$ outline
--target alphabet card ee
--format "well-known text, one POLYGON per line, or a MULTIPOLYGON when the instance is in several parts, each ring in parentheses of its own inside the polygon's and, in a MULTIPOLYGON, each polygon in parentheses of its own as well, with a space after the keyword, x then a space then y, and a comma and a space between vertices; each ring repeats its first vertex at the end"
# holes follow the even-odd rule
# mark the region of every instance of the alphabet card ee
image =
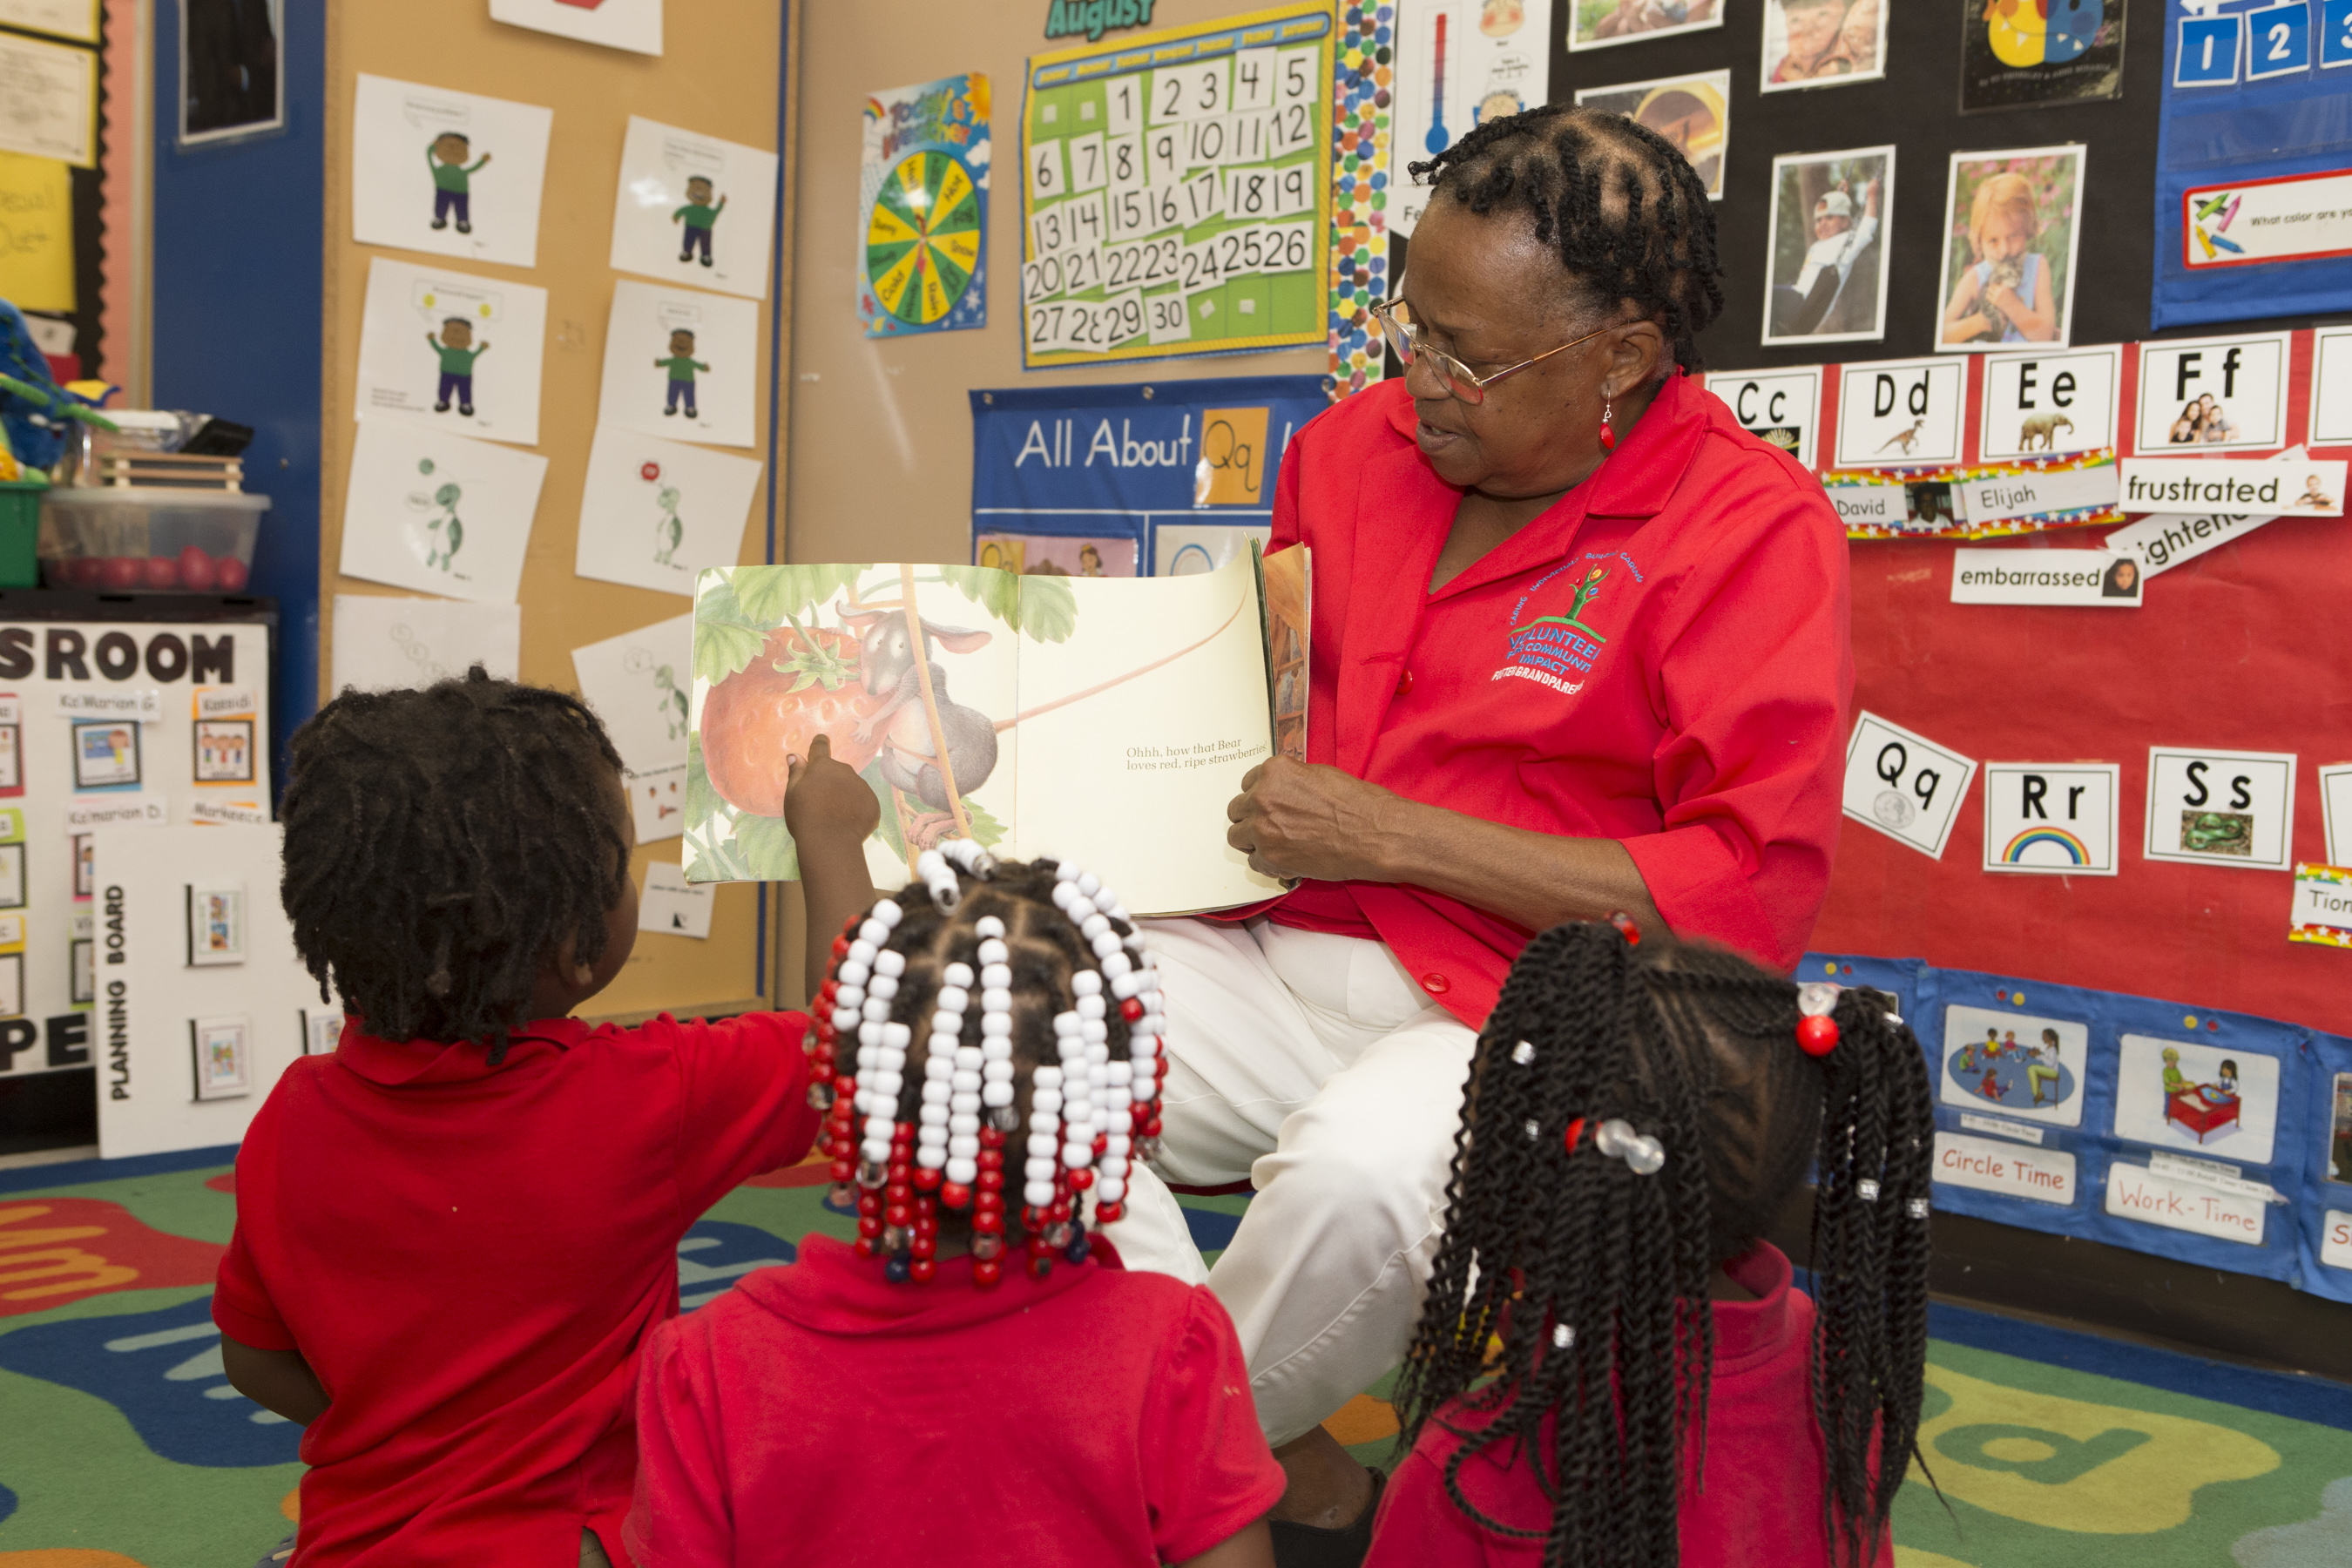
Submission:
POLYGON ((1984 766, 1985 827, 1982 868, 1991 873, 2116 876, 2120 763, 1988 763, 1984 766))
POLYGON ((1967 374, 1965 361, 1943 360, 1868 362, 1843 366, 1835 460, 1838 468, 1911 468, 1957 464, 1961 460, 1967 374))
POLYGON ((2112 346, 2066 352, 1986 355, 1984 362, 1979 457, 1985 461, 2021 461, 2039 457, 2095 451, 2114 445, 2121 347, 2112 346))
POLYGON ((1865 710, 1859 713, 1847 754, 1843 793, 1843 815, 1939 860, 1978 765, 1974 761, 1865 710))
POLYGON ((2296 757, 2294 753, 2221 752, 2151 747, 2145 853, 2148 858, 2266 870, 2289 870, 2296 757))

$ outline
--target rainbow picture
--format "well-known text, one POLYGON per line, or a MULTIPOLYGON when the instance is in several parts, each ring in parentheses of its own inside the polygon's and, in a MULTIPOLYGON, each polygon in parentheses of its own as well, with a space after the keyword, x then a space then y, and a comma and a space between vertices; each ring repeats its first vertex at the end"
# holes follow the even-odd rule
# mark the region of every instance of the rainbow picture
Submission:
POLYGON ((2024 864, 2028 851, 2041 844, 2054 845, 2068 857, 2073 865, 2086 867, 2091 865, 2092 858, 2087 847, 2078 837, 2065 830, 2048 826, 2036 826, 2019 833, 2007 843, 1999 858, 2005 864, 2024 864))

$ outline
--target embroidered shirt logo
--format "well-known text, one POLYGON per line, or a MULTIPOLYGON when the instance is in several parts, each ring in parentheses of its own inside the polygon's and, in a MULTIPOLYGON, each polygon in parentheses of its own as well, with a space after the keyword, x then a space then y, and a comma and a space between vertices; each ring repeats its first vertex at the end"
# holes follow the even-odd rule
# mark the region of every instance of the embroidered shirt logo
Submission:
POLYGON ((1527 679, 1570 694, 1579 691, 1608 638, 1581 619, 1585 609, 1599 594, 1610 573, 1605 565, 1590 566, 1576 585, 1567 615, 1538 616, 1523 626, 1517 624, 1517 614, 1551 578, 1539 579, 1514 608, 1513 626, 1508 635, 1507 660, 1490 679, 1527 679))

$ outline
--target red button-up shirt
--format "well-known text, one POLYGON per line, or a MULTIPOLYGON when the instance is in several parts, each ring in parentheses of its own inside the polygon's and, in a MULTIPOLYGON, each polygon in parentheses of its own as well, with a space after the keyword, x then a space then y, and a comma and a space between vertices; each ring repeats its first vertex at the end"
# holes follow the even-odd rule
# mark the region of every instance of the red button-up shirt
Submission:
MULTIPOLYGON (((1463 493, 1440 480, 1415 447, 1413 405, 1399 382, 1353 395, 1299 432, 1281 464, 1271 547, 1303 542, 1314 551, 1308 755, 1413 799, 1489 821, 1553 835, 1614 838, 1624 844, 1667 926, 1679 937, 1710 939, 1784 971, 1800 958, 1824 896, 1840 819, 1842 761, 1852 689, 1846 543, 1840 521, 1811 473, 1738 426, 1717 399, 1675 375, 1591 477, 1435 592, 1427 586, 1463 493)), ((1381 939, 1435 1000, 1474 1027, 1484 1024, 1509 964, 1534 933, 1502 917, 1412 885, 1306 883, 1269 910, 1276 922, 1381 939)))

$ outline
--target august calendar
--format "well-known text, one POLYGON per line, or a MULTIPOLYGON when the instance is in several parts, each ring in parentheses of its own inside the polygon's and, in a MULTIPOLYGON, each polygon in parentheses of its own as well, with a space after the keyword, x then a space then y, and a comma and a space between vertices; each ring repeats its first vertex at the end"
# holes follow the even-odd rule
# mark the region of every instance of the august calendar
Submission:
POLYGON ((1031 58, 1023 114, 1023 359, 1026 368, 1319 343, 1326 340, 1332 14, 1328 5, 1309 3, 1031 58))

